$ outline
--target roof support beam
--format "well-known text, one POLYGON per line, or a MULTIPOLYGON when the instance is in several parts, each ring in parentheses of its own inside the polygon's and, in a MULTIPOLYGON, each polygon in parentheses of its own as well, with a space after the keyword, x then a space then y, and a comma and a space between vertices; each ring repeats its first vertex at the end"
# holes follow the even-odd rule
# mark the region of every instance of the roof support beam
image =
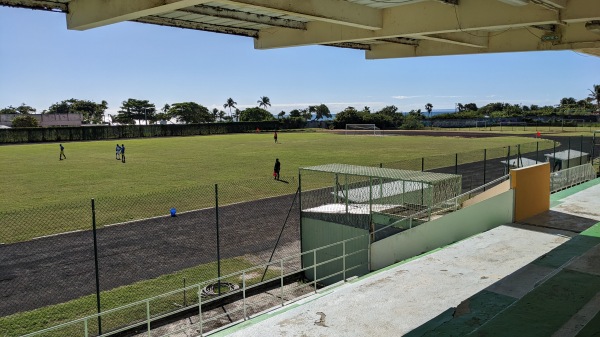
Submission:
POLYGON ((305 30, 306 28, 306 23, 298 21, 296 21, 263 15, 258 15, 256 14, 208 6, 196 6, 183 9, 179 11, 214 17, 232 19, 246 22, 250 22, 274 26, 305 30))
POLYGON ((235 0, 214 0, 215 2, 234 5, 248 8, 261 10, 268 9, 269 12, 273 12, 285 15, 290 15, 316 21, 326 22, 331 24, 375 30, 381 29, 383 22, 382 10, 360 5, 342 0, 235 0))
POLYGON ((5 0, 0 0, 0 6, 4 6, 24 8, 43 10, 52 11, 56 11, 67 12, 67 3, 58 3, 56 2, 39 0, 35 1, 5 0))
MULTIPOLYGON (((417 35, 426 35, 486 29, 499 30, 518 27, 558 23, 560 19, 558 13, 539 6, 528 6, 518 7, 508 6, 496 0, 462 0, 459 6, 450 6, 436 2, 425 2, 383 9, 383 17, 384 25, 382 29, 376 31, 366 30, 320 22, 312 22, 307 24, 307 31, 292 31, 281 28, 274 28, 262 30, 258 40, 255 40, 255 48, 262 49, 317 44, 348 42, 396 37, 400 36, 409 37, 417 35), (427 14, 427 20, 422 19, 423 14, 427 14)), ((575 4, 571 16, 576 17, 579 10, 590 12, 590 8, 599 6, 594 6, 587 0, 569 0, 575 4)), ((595 12, 600 12, 600 8, 596 8, 595 12)))
POLYGON ((567 0, 534 0, 533 2, 539 2, 544 4, 549 5, 553 7, 561 9, 566 7, 567 5, 567 0))
POLYGON ((526 29, 511 30, 497 35, 490 35, 488 47, 484 49, 450 44, 427 40, 414 47, 394 44, 372 45, 371 50, 366 52, 366 59, 400 58, 405 57, 451 55, 466 54, 491 53, 532 51, 569 50, 596 48, 600 48, 600 35, 587 31, 583 25, 577 25, 562 28, 560 34, 560 40, 556 41, 543 41, 541 36, 536 36, 526 29))
POLYGON ((187 7, 198 5, 211 0, 129 0, 125 1, 121 0, 73 0, 68 3, 67 24, 67 29, 78 30, 84 30, 130 20, 134 20, 146 16, 155 15, 187 7))
POLYGON ((222 33, 256 38, 259 34, 256 30, 223 26, 193 22, 154 16, 147 16, 133 21, 144 23, 182 28, 206 31, 218 33, 222 33))
POLYGON ((486 48, 488 43, 488 34, 480 36, 475 36, 475 34, 459 33, 445 33, 447 34, 427 35, 415 36, 416 39, 435 41, 440 42, 459 45, 470 47, 479 48, 486 48))

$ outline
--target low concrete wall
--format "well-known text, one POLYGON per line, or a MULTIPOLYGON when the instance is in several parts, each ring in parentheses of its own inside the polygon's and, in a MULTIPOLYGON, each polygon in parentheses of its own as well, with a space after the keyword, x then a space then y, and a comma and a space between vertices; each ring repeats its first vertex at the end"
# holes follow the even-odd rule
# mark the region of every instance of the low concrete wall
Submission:
MULTIPOLYGON (((302 234, 301 245, 302 252, 305 252, 349 239, 354 238, 358 238, 345 243, 345 250, 346 254, 353 254, 346 258, 345 265, 347 269, 354 268, 346 273, 346 277, 356 276, 360 276, 369 272, 368 267, 368 254, 369 232, 366 230, 331 222, 307 218, 302 218, 302 234)), ((325 277, 343 271, 344 261, 336 258, 343 256, 344 247, 341 243, 327 248, 318 250, 316 254, 316 264, 324 263, 316 268, 317 276, 320 284, 329 285, 341 281, 343 277, 341 273, 335 276, 325 277), (335 259, 336 260, 326 263, 323 262, 335 259)), ((308 268, 305 272, 305 276, 310 280, 314 280, 314 269, 309 267, 314 265, 314 256, 311 252, 302 256, 303 267, 308 268)))
POLYGON ((401 261, 466 238, 473 235, 483 232, 504 224, 512 223, 514 207, 514 191, 510 190, 458 211, 446 215, 438 219, 423 224, 401 233, 371 244, 371 270, 380 269, 401 261))

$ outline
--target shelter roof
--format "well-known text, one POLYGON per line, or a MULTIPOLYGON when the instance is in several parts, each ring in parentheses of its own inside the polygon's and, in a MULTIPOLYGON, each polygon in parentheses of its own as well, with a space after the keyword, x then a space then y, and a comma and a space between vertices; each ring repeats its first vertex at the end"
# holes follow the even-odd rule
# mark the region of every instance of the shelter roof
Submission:
POLYGON ((327 164, 325 165, 321 165, 301 168, 301 170, 339 174, 378 178, 386 178, 398 180, 424 182, 425 183, 434 184, 448 180, 454 180, 461 177, 458 175, 430 172, 413 171, 388 168, 381 168, 375 167, 340 164, 327 164))
POLYGON ((581 152, 576 150, 570 149, 571 150, 566 150, 554 153, 545 154, 546 157, 551 158, 555 158, 561 160, 565 160, 583 157, 586 157, 590 154, 583 152, 581 152))
POLYGON ((61 12, 66 14, 67 29, 84 30, 127 21, 244 36, 253 38, 255 49, 264 49, 311 45, 320 45, 363 50, 367 59, 505 52, 559 50, 576 50, 600 57, 600 7, 595 0, 318 0, 314 1, 248 0, 0 0, 0 5, 61 12))

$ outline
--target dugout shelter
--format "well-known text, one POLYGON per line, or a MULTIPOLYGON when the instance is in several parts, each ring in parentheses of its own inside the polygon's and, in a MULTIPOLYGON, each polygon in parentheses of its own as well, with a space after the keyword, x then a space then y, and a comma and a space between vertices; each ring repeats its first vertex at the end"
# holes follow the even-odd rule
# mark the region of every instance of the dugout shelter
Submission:
MULTIPOLYGON (((302 261, 306 277, 311 280, 317 279, 321 284, 332 284, 342 279, 342 274, 320 279, 318 275, 332 275, 337 271, 352 268, 344 277, 364 275, 369 272, 368 250, 376 230, 382 229, 402 217, 426 210, 431 214, 432 210, 445 207, 444 202, 461 193, 462 177, 458 175, 341 164, 328 164, 316 166, 300 168, 299 173, 301 203, 301 239, 302 261), (312 250, 329 245, 333 246, 317 252, 312 250), (338 257, 346 255, 343 261, 338 257)), ((378 230, 378 235, 393 235, 402 232, 405 228, 388 227, 383 234, 378 230)), ((410 226, 419 225, 415 223, 410 226)))
POLYGON ((576 150, 570 149, 562 151, 559 152, 546 154, 545 156, 550 164, 552 171, 557 171, 573 167, 584 164, 590 163, 590 155, 587 153, 578 151, 576 150))

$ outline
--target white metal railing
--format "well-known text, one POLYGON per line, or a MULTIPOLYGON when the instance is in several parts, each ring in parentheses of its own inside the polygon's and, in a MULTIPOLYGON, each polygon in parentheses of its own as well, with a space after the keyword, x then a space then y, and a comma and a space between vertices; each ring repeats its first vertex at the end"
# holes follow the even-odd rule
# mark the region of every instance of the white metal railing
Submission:
MULTIPOLYGON (((127 330, 145 325, 148 336, 151 336, 152 323, 163 318, 197 307, 199 311, 199 322, 192 325, 202 333, 206 324, 226 315, 242 311, 244 321, 249 317, 247 309, 250 305, 246 295, 247 291, 273 281, 275 277, 250 285, 246 283, 247 275, 258 270, 262 271, 271 266, 277 266, 281 269, 278 277, 281 296, 281 306, 292 302, 297 298, 292 298, 286 302, 284 296, 284 279, 289 276, 312 269, 313 275, 313 280, 300 287, 311 286, 317 293, 317 286, 320 281, 342 274, 342 280, 346 281, 348 272, 361 267, 362 263, 349 266, 346 258, 369 250, 367 246, 363 248, 347 253, 347 243, 351 241, 369 237, 365 234, 293 255, 274 261, 249 268, 217 278, 192 285, 139 301, 74 320, 28 334, 21 337, 31 337, 54 333, 61 336, 60 331, 68 328, 80 331, 77 335, 86 337, 95 335, 96 328, 92 332, 90 326, 95 325, 98 319, 121 312, 125 314, 142 305, 145 310, 145 318, 99 335, 103 337, 111 336, 127 330), (202 306, 238 293, 242 293, 242 304, 241 308, 227 313, 215 316, 207 320, 202 319, 202 306), (181 294, 190 291, 195 291, 198 295, 198 302, 156 315, 151 314, 152 304, 168 297, 181 294), (202 289, 208 285, 224 282, 228 279, 242 276, 242 286, 238 289, 226 292, 218 296, 211 297, 207 300, 203 301, 202 289), (299 259, 308 254, 312 255, 312 265, 299 268, 286 273, 284 269, 284 264, 295 259, 299 259), (318 263, 317 254, 320 250, 342 245, 342 255, 318 263), (317 267, 338 260, 342 260, 342 270, 326 275, 318 275, 317 267)), ((177 330, 161 336, 169 336, 183 330, 177 330)), ((185 329, 190 329, 188 325, 185 329)))
POLYGON ((550 180, 550 188, 551 192, 555 192, 596 178, 596 173, 591 163, 589 163, 565 169, 555 172, 551 173, 550 180))

